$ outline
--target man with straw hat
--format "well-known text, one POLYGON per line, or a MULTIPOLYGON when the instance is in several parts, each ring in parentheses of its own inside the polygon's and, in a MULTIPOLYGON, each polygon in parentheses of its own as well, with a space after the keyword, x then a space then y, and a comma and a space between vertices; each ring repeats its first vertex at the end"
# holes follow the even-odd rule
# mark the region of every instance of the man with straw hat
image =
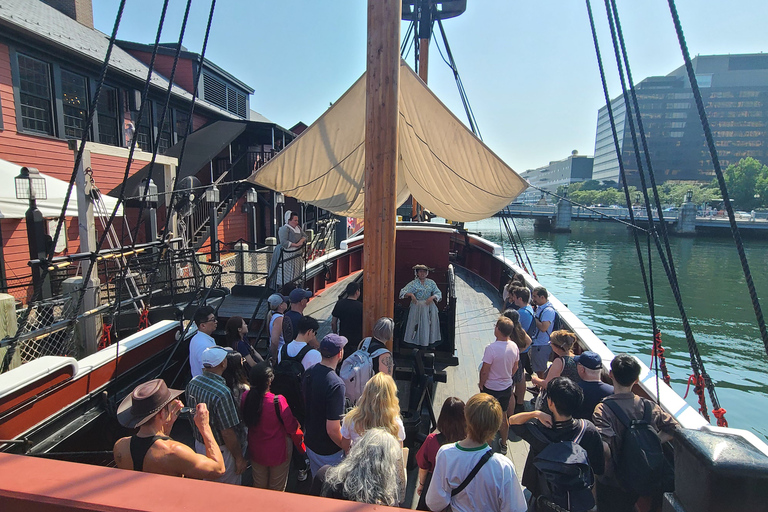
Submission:
POLYGON ((122 438, 115 443, 113 453, 118 468, 175 476, 184 476, 190 478, 215 480, 224 474, 225 469, 223 456, 213 436, 209 423, 209 414, 205 403, 198 404, 194 418, 195 423, 205 439, 206 455, 198 454, 186 445, 173 440, 168 436, 183 406, 178 398, 184 391, 168 389, 163 379, 155 379, 139 385, 121 402, 117 412, 118 421, 126 428, 140 428, 135 435, 122 438))

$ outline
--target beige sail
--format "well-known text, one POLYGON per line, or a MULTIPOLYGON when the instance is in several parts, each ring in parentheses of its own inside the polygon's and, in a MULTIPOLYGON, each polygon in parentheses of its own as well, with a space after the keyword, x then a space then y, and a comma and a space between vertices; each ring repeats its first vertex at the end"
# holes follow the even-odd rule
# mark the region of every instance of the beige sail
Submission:
MULTIPOLYGON (((466 128, 426 86, 405 62, 401 60, 399 151, 397 204, 402 204, 411 193, 421 205, 439 216, 453 220, 470 221, 487 218, 505 207, 527 187, 527 183, 466 128)), ((312 125, 275 157, 250 177, 249 181, 285 194, 343 216, 364 218, 365 108, 365 74, 312 125)))

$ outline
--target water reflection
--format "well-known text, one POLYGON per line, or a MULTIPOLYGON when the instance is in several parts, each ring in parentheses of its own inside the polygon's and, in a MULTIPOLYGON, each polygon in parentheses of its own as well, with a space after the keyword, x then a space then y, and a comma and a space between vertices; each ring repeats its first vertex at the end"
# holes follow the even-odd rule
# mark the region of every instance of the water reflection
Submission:
MULTIPOLYGON (((707 371, 715 382, 721 405, 728 410, 727 417, 731 426, 748 429, 766 438, 763 415, 768 406, 768 363, 736 250, 731 238, 672 238, 671 245, 684 306, 707 371)), ((635 354, 649 364, 652 338, 650 317, 632 235, 624 225, 599 222, 577 222, 572 224, 572 234, 534 233, 532 221, 518 220, 517 225, 540 281, 571 309, 616 353, 624 351, 635 354)), ((657 322, 661 330, 673 387, 682 395, 691 372, 689 356, 678 309, 654 245, 651 266, 653 276, 657 322)), ((768 242, 749 239, 744 241, 755 284, 763 309, 768 307, 768 242)), ((498 219, 489 219, 466 226, 498 243, 502 243, 498 219)), ((642 254, 647 255, 645 236, 641 236, 642 254)), ((512 257, 511 247, 504 242, 506 256, 512 257)), ((695 405, 695 394, 690 392, 687 401, 695 405)))

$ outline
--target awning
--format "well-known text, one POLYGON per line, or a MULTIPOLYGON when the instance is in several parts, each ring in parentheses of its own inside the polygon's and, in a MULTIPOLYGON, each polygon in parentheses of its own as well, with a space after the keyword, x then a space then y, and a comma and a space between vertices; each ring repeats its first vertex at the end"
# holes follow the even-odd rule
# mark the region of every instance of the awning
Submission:
MULTIPOLYGON (((397 205, 403 204, 410 193, 422 205, 433 213, 450 220, 470 221, 488 218, 504 208, 527 187, 527 183, 466 128, 424 84, 405 62, 401 60, 400 89, 399 161, 397 180, 397 205)), ((365 114, 365 73, 337 102, 295 140, 251 176, 250 181, 343 216, 362 218, 364 214, 365 114)))
MULTIPOLYGON (((15 199, 15 183, 14 178, 20 174, 21 166, 4 160, 0 160, 0 218, 13 219, 25 218, 25 214, 29 207, 29 201, 25 199, 15 199)), ((68 183, 47 175, 41 172, 40 176, 46 178, 47 200, 37 200, 37 206, 44 218, 59 218, 69 185, 68 183)), ((73 189, 67 206, 66 217, 78 217, 78 208, 77 193, 73 189)), ((109 216, 117 205, 117 199, 101 194, 109 216)), ((117 214, 122 217, 122 206, 117 214)), ((95 210, 94 215, 98 215, 95 210)))
MULTIPOLYGON (((181 168, 177 171, 177 179, 196 175, 199 170, 211 161, 246 129, 247 122, 227 121, 216 121, 188 135, 181 168)), ((126 197, 135 196, 140 187, 141 181, 149 175, 149 163, 127 179, 126 186, 126 197)), ((171 184, 166 185, 161 165, 156 164, 151 178, 157 186, 159 194, 170 190, 171 184)), ((164 156, 179 157, 181 152, 182 140, 165 151, 164 156)), ((114 196, 118 195, 121 187, 119 186, 108 193, 114 196)))

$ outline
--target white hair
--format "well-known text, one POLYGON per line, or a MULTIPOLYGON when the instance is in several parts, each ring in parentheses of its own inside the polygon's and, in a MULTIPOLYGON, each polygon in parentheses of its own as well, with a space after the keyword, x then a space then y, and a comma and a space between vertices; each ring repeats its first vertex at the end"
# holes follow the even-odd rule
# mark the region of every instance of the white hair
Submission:
POLYGON ((397 439, 384 429, 376 427, 368 430, 352 447, 348 455, 338 465, 327 470, 324 487, 340 489, 347 499, 362 503, 397 506, 405 496, 405 482, 402 450, 397 439))

